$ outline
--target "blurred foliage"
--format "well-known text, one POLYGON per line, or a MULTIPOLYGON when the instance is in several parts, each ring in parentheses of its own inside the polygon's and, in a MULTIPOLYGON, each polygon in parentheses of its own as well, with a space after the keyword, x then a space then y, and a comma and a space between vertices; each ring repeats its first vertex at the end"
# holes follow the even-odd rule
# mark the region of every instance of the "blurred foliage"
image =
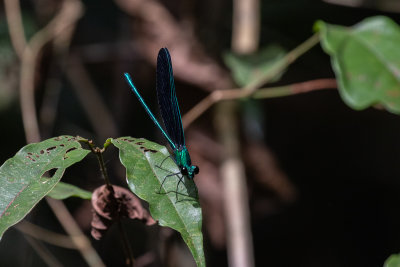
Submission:
POLYGON ((354 109, 359 110, 364 109, 372 105, 380 104, 388 110, 394 113, 400 114, 400 51, 398 48, 400 45, 400 27, 388 17, 379 16, 366 19, 351 28, 325 23, 321 21, 316 24, 315 28, 321 32, 321 42, 324 49, 331 57, 332 65, 338 81, 338 88, 344 102, 354 109))
POLYGON ((16 66, 16 56, 13 49, 9 36, 7 24, 4 18, 4 22, 0 22, 0 86, 0 112, 5 109, 7 109, 14 100, 17 94, 17 88, 18 70, 16 66))
MULTIPOLYGON (((223 58, 225 63, 230 69, 232 73, 232 76, 237 85, 241 87, 244 87, 253 81, 264 75, 269 72, 271 68, 274 64, 285 56, 286 52, 281 46, 275 45, 271 45, 257 51, 256 53, 248 55, 236 55, 231 52, 226 52, 223 58)), ((282 73, 276 77, 272 81, 277 81, 284 74, 282 73)))
MULTIPOLYGON (((0 89, 0 112, 9 108, 11 104, 15 101, 18 94, 18 87, 19 69, 17 57, 12 46, 9 33, 8 25, 4 16, 0 21, 0 89)), ((36 24, 29 13, 23 13, 23 24, 25 32, 25 36, 30 37, 35 33, 37 29, 36 24)))
POLYGON ((383 267, 400 267, 400 254, 394 254, 390 256, 385 262, 383 267))
POLYGON ((60 182, 56 184, 56 185, 47 195, 55 199, 65 199, 71 197, 78 197, 84 199, 91 199, 92 195, 92 193, 88 191, 82 189, 76 186, 69 184, 61 182, 60 182))

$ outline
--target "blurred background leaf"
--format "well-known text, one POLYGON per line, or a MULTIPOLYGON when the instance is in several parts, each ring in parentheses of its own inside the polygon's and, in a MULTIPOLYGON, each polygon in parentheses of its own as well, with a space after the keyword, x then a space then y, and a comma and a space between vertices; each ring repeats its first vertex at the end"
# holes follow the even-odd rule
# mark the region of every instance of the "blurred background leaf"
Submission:
MULTIPOLYGON (((243 87, 249 84, 253 81, 264 75, 269 72, 271 68, 277 61, 281 59, 285 56, 286 52, 281 46, 275 45, 271 45, 261 49, 254 54, 248 55, 236 55, 231 52, 226 52, 223 57, 225 63, 230 69, 232 73, 232 76, 238 86, 243 87)), ((283 74, 283 72, 276 77, 271 81, 274 82, 278 81, 283 74)))
POLYGON ((400 28, 394 21, 387 17, 379 16, 369 18, 350 28, 341 26, 328 24, 321 21, 316 24, 316 28, 321 32, 321 43, 325 51, 331 56, 332 66, 338 80, 338 88, 344 102, 354 109, 360 110, 376 104, 382 105, 387 110, 400 115, 400 51, 396 48, 400 46, 400 28))
POLYGON ((59 182, 48 194, 48 196, 53 198, 56 199, 65 199, 71 197, 78 197, 84 199, 91 199, 92 193, 88 191, 82 189, 73 185, 61 182, 59 182))
POLYGON ((383 266, 386 267, 399 267, 400 265, 400 255, 398 254, 393 254, 395 255, 391 255, 385 262, 383 266))

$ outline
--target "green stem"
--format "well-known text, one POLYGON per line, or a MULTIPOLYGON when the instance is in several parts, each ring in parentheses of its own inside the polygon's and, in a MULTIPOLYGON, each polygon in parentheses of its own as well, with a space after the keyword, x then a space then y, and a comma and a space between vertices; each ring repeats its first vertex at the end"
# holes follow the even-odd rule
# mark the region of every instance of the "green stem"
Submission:
POLYGON ((101 171, 105 180, 107 187, 112 188, 111 182, 110 182, 107 171, 105 165, 103 157, 103 153, 101 149, 97 148, 96 149, 96 155, 98 159, 98 161, 100 165, 101 171))
POLYGON ((99 165, 107 187, 111 190, 113 191, 112 185, 109 179, 102 154, 108 146, 111 141, 107 140, 105 144, 103 149, 101 149, 95 146, 92 141, 81 137, 77 137, 78 141, 86 143, 89 147, 91 151, 91 152, 95 154, 98 160, 99 165))
POLYGON ((256 92, 254 94, 251 98, 258 99, 273 98, 277 97, 281 97, 286 96, 293 95, 293 90, 292 92, 291 86, 281 86, 277 87, 273 87, 260 89, 256 92))
POLYGON ((285 55, 286 56, 274 64, 270 70, 266 73, 244 88, 248 95, 252 94, 261 86, 269 82, 280 73, 282 73, 285 69, 302 55, 308 51, 313 47, 319 42, 319 33, 316 33, 294 49, 285 55))

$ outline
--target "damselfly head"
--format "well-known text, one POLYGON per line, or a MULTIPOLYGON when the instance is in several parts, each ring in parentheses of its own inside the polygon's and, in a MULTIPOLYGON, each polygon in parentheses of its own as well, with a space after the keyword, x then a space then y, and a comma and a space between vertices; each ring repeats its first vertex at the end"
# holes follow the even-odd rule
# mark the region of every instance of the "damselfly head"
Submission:
POLYGON ((199 173, 199 167, 195 165, 192 165, 187 168, 188 167, 182 167, 181 169, 181 173, 184 175, 188 176, 188 178, 193 179, 195 175, 199 173))

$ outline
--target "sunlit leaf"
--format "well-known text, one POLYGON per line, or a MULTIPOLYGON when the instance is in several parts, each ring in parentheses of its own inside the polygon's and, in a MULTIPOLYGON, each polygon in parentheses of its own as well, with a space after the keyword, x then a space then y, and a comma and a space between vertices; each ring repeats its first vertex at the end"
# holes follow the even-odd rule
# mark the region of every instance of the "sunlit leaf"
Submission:
POLYGON ((186 178, 181 175, 178 167, 173 160, 169 157, 170 155, 165 147, 143 139, 138 139, 130 137, 122 137, 117 139, 112 139, 111 142, 118 148, 121 162, 126 168, 127 181, 130 188, 138 197, 148 202, 151 215, 160 225, 171 227, 179 232, 191 251, 198 266, 205 266, 205 262, 203 249, 202 222, 202 214, 195 184, 192 180, 186 178))
POLYGON ((316 23, 316 27, 320 32, 322 47, 331 57, 331 62, 337 78, 339 91, 344 102, 354 109, 360 110, 376 104, 380 104, 388 110, 394 113, 400 114, 400 49, 400 27, 390 19, 382 16, 369 18, 352 27, 346 27, 330 24, 320 21, 316 23))
POLYGON ((39 143, 30 144, 22 148, 14 157, 7 160, 0 168, 0 238, 9 227, 22 220, 36 204, 53 189, 60 180, 66 168, 83 159, 90 151, 83 149, 75 137, 67 136, 61 136, 43 141, 39 143))

